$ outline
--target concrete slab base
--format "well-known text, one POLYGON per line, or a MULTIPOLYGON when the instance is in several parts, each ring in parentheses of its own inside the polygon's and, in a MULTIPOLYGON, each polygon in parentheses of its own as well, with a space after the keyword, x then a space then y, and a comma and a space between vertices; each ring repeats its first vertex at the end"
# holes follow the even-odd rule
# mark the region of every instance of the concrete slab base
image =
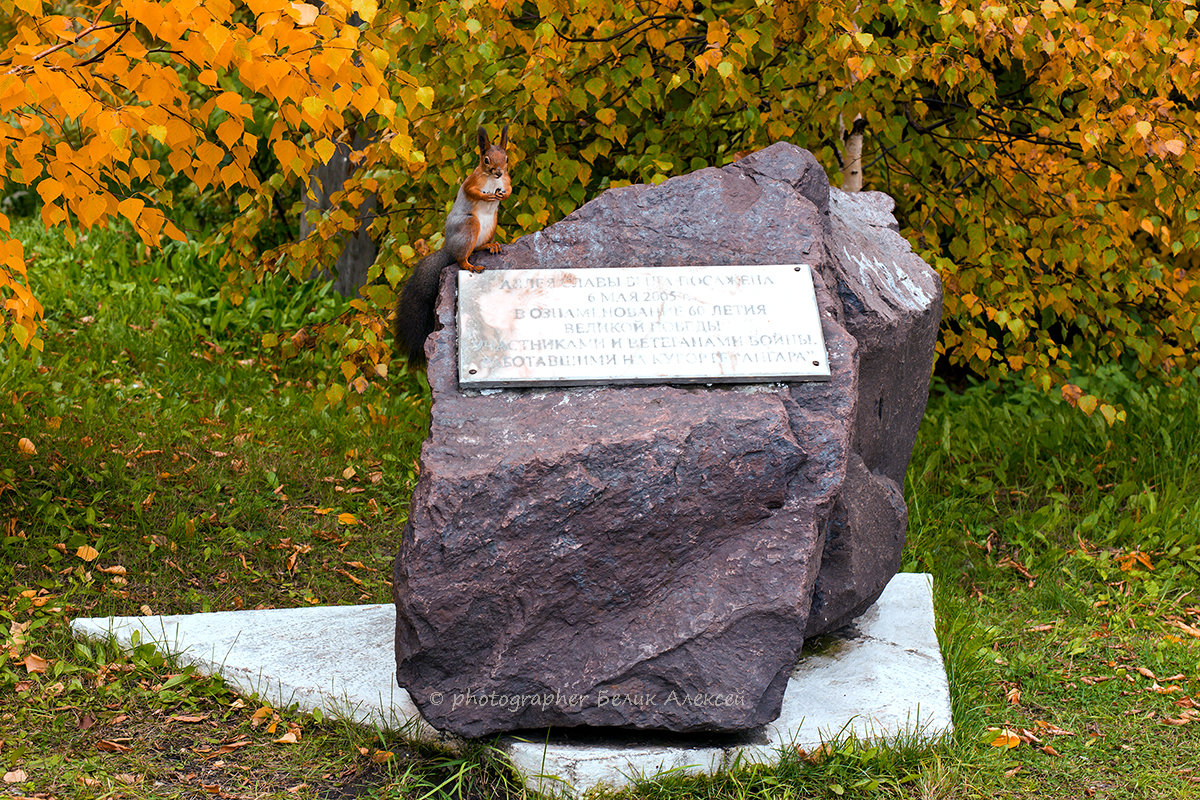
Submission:
MULTIPOLYGON (((890 582, 878 602, 846 629, 824 639, 799 663, 786 689, 780 718, 759 729, 722 737, 656 737, 649 734, 557 731, 535 738, 504 737, 500 743, 531 789, 543 792, 581 792, 602 783, 617 787, 667 771, 694 773, 718 771, 736 761, 774 762, 783 749, 797 747, 811 752, 824 741, 848 735, 884 741, 902 737, 937 738, 952 729, 949 689, 935 634, 930 576, 924 574, 899 574, 890 582)), ((454 742, 425 723, 406 691, 395 684, 393 647, 394 607, 388 604, 224 612, 168 616, 83 618, 72 621, 75 632, 92 637, 112 637, 124 647, 148 641, 183 664, 193 664, 206 673, 220 673, 231 686, 244 693, 257 693, 270 703, 315 709, 422 738, 454 742)))

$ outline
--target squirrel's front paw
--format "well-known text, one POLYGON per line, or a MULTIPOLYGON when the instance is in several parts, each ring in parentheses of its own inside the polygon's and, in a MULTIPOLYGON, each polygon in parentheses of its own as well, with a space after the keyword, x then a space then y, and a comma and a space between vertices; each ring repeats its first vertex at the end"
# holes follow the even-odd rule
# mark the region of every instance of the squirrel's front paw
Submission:
POLYGON ((506 197, 506 192, 502 189, 496 189, 493 193, 494 197, 498 200, 500 200, 506 197))

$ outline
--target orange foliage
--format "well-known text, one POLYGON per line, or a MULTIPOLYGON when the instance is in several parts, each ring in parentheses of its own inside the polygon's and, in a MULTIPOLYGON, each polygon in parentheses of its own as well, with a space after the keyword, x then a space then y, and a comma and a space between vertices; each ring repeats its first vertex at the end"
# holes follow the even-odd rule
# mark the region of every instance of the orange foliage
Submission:
MULTIPOLYGON (((243 5, 223 0, 90 0, 53 6, 40 0, 0 0, 0 10, 13 34, 0 51, 0 163, 12 181, 34 188, 43 201, 42 220, 48 226, 66 223, 67 236, 123 216, 147 245, 157 245, 163 236, 180 239, 185 235, 168 219, 172 197, 165 187, 170 176, 183 175, 201 190, 211 186, 236 195, 245 209, 267 176, 255 175, 251 161, 263 146, 272 149, 285 176, 305 176, 315 159, 327 157, 352 115, 371 113, 389 121, 397 109, 383 76, 390 57, 370 27, 377 14, 375 0, 328 0, 321 6, 286 0, 249 0, 243 5), (247 129, 259 102, 278 110, 273 124, 263 137, 247 129)), ((9 219, 0 213, 0 294, 6 304, 0 339, 8 330, 23 345, 34 344, 42 309, 27 288, 25 258, 20 243, 8 237, 9 219)))

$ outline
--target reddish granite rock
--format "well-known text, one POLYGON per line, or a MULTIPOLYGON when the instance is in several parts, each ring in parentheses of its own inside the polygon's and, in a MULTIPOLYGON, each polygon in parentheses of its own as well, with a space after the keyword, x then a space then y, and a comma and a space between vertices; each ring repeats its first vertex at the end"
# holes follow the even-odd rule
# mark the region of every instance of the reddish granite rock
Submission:
POLYGON ((443 278, 438 313, 441 326, 426 344, 434 399, 431 428, 395 571, 397 677, 433 725, 465 737, 544 726, 611 726, 679 731, 735 731, 773 720, 804 639, 866 608, 896 570, 906 516, 899 485, 923 408, 933 350, 919 354, 925 330, 910 331, 941 313, 936 276, 918 260, 899 258, 901 241, 879 203, 833 193, 812 154, 780 143, 723 169, 706 169, 653 186, 612 189, 555 225, 477 260, 488 269, 811 263, 833 376, 830 382, 707 387, 649 386, 461 392, 457 385, 453 279, 443 278), (886 276, 904 287, 901 272, 928 293, 922 311, 897 307, 886 276), (862 352, 863 339, 888 352, 862 352), (859 362, 881 362, 867 374, 859 362), (910 352, 910 363, 887 363, 910 352))

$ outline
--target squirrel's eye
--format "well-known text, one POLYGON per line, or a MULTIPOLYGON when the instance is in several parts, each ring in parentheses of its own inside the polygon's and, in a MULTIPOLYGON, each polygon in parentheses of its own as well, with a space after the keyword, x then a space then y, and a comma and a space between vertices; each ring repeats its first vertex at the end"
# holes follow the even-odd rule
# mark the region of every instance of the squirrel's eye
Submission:
POLYGON ((484 165, 489 167, 491 163, 489 158, 485 156, 483 160, 484 165))

